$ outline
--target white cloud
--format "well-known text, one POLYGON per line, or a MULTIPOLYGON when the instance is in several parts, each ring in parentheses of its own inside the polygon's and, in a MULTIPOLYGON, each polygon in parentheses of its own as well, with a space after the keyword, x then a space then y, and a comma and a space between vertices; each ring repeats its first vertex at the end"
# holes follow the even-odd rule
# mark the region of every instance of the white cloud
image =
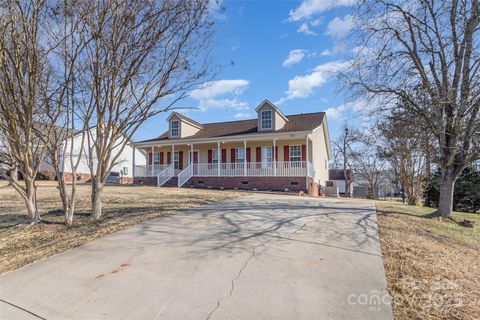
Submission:
POLYGON ((316 33, 310 30, 309 26, 307 22, 303 22, 297 30, 298 33, 303 33, 307 35, 316 35, 316 33))
POLYGON ((324 111, 329 119, 332 120, 332 119, 336 120, 340 119, 341 115, 341 112, 335 108, 329 108, 324 111))
POLYGON ((283 66, 286 67, 288 67, 294 64, 296 64, 302 61, 308 51, 307 50, 299 49, 295 49, 290 51, 288 56, 286 60, 283 62, 283 66))
POLYGON ((286 92, 286 98, 279 101, 283 102, 287 99, 304 98, 310 96, 313 92, 313 90, 324 85, 330 77, 336 74, 341 71, 345 70, 350 64, 350 62, 340 61, 333 61, 324 64, 318 65, 310 74, 303 76, 297 76, 292 79, 288 81, 288 89, 286 92))
POLYGON ((244 119, 253 117, 252 113, 248 112, 239 112, 234 115, 235 118, 240 119, 244 119))
POLYGON ((233 94, 238 95, 242 93, 249 86, 249 81, 241 79, 236 79, 234 80, 220 80, 207 82, 203 84, 198 88, 190 91, 190 96, 197 100, 205 100, 210 99, 227 94, 233 94))
POLYGON ((236 79, 234 80, 223 80, 211 81, 203 84, 198 88, 190 91, 190 97, 199 101, 198 108, 201 111, 205 111, 212 108, 219 109, 229 109, 237 111, 248 109, 248 103, 238 99, 237 96, 242 94, 249 84, 249 81, 241 79, 236 79))
POLYGON ((344 103, 335 107, 328 107, 325 111, 329 120, 342 120, 346 118, 352 118, 354 115, 347 115, 347 113, 354 113, 358 117, 363 117, 367 115, 371 110, 371 106, 376 103, 370 99, 364 98, 358 98, 358 99, 344 103))
POLYGON ((335 7, 344 6, 349 6, 354 4, 359 0, 304 0, 299 7, 295 9, 290 11, 289 16, 289 21, 298 21, 304 19, 308 19, 314 15, 319 14, 335 7))
POLYGON ((326 34, 332 36, 336 38, 340 38, 345 37, 354 26, 354 17, 351 15, 346 15, 345 17, 341 18, 342 17, 337 17, 330 21, 328 25, 326 34))

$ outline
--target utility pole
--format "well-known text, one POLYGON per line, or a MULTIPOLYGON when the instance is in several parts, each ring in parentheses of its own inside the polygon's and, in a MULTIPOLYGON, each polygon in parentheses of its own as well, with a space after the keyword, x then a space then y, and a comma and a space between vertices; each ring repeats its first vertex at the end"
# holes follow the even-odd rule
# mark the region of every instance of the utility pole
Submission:
POLYGON ((347 152, 346 147, 347 149, 347 142, 349 130, 348 127, 345 127, 344 131, 345 131, 343 142, 343 168, 345 187, 345 196, 348 197, 350 196, 349 184, 349 180, 347 176, 347 152))

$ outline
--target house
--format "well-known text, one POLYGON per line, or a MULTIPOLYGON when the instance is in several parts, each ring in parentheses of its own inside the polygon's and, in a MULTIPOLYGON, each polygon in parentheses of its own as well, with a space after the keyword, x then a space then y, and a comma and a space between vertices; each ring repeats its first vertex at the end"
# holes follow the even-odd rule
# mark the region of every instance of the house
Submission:
POLYGON ((168 118, 169 130, 156 138, 134 143, 135 147, 144 150, 147 154, 147 166, 135 166, 134 183, 163 186, 194 187, 271 190, 308 191, 312 194, 318 193, 319 186, 324 186, 328 178, 328 162, 331 157, 328 128, 325 113, 321 112, 285 116, 280 109, 265 99, 257 108, 257 119, 202 124, 174 111, 168 118))
POLYGON ((329 195, 345 195, 347 191, 345 181, 345 174, 346 172, 348 183, 348 191, 351 197, 353 193, 353 178, 352 171, 348 168, 345 173, 343 169, 329 169, 329 181, 326 182, 326 187, 325 192, 329 195))
MULTIPOLYGON (((133 141, 129 141, 122 150, 122 141, 120 138, 115 144, 112 153, 112 157, 119 154, 118 159, 112 168, 106 183, 133 183, 133 169, 135 165, 146 165, 146 155, 144 151, 136 149, 132 146, 133 141)), ((72 153, 74 166, 79 156, 81 158, 76 173, 78 182, 82 183, 91 181, 91 174, 88 162, 88 154, 86 151, 88 147, 88 142, 86 136, 83 148, 81 148, 82 142, 82 131, 75 133, 73 140, 73 151, 72 153)), ((64 162, 64 169, 63 174, 67 182, 72 182, 72 167, 70 159, 71 145, 72 138, 68 138, 63 149, 60 154, 60 163, 64 162)), ((90 138, 90 145, 93 145, 93 142, 96 137, 96 128, 91 126, 89 134, 85 134, 90 138)), ((93 162, 94 169, 96 161, 94 157, 93 162)))

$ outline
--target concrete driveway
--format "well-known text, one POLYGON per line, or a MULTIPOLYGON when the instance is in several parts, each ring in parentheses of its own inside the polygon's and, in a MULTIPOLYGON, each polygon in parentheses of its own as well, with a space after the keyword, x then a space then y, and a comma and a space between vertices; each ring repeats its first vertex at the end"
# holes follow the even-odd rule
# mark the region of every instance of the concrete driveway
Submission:
POLYGON ((385 301, 388 296, 378 237, 374 205, 362 201, 334 199, 321 199, 282 195, 253 194, 243 197, 194 209, 139 225, 6 274, 0 277, 0 319, 392 319, 391 307, 385 301))

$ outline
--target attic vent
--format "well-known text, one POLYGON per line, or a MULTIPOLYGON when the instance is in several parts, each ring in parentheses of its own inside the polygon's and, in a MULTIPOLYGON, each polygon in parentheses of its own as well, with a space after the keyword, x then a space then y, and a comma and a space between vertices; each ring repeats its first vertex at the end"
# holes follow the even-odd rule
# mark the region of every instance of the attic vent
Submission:
POLYGON ((298 185, 298 182, 293 181, 289 183, 291 184, 290 185, 294 186, 298 185))
POLYGON ((243 181, 241 183, 244 185, 246 185, 250 182, 247 181, 243 181))

